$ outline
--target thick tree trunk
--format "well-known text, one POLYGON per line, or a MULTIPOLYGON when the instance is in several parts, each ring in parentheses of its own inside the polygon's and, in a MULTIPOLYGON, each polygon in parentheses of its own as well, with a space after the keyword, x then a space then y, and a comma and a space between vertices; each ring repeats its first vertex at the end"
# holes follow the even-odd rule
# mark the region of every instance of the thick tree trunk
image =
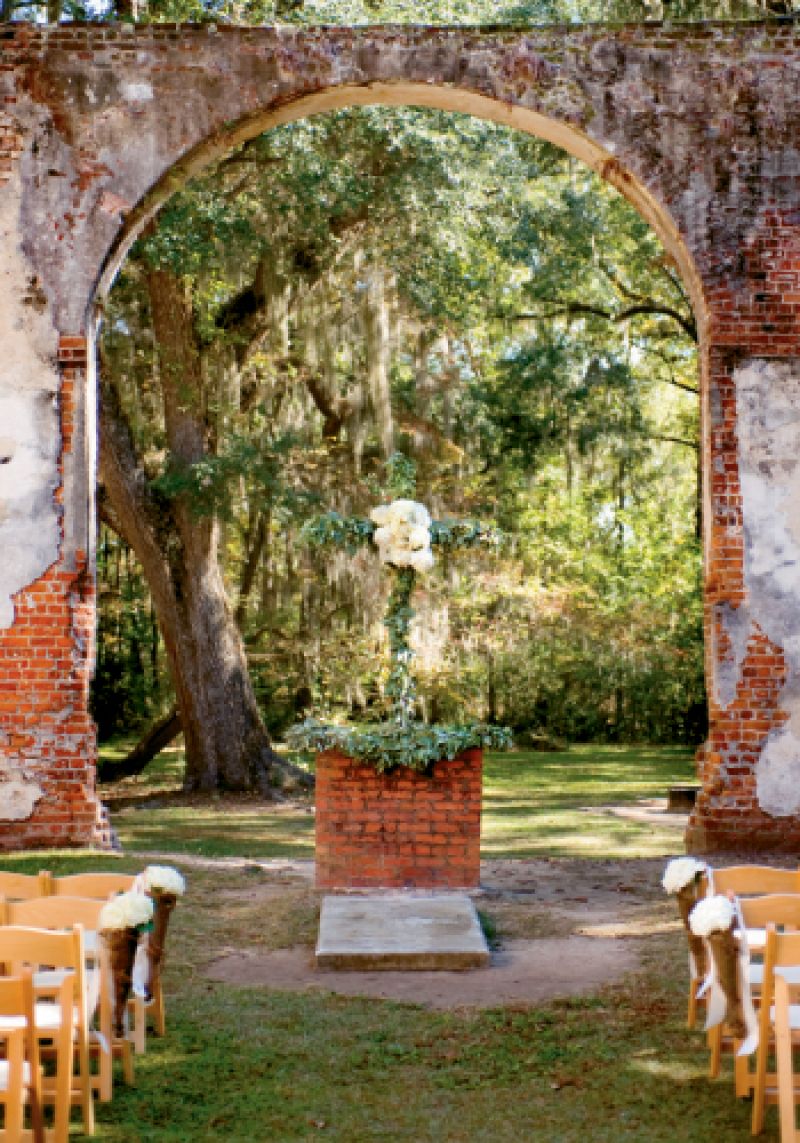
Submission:
POLYGON ((186 543, 174 525, 167 527, 169 512, 152 501, 138 467, 124 422, 115 412, 113 389, 105 384, 101 412, 101 475, 119 532, 137 554, 149 584, 165 645, 184 731, 186 751, 186 788, 192 790, 258 791, 268 797, 288 781, 307 783, 306 777, 275 754, 259 714, 249 678, 245 652, 225 596, 214 548, 214 528, 202 521, 195 521, 195 530, 186 543), (159 541, 160 532, 167 531, 163 547, 159 541))
MULTIPOLYGON (((214 516, 196 516, 184 495, 166 501, 155 496, 143 472, 114 385, 106 377, 102 386, 100 472, 110 505, 114 525, 138 557, 150 588, 171 669, 186 745, 185 787, 190 790, 258 791, 268 797, 288 778, 309 785, 307 775, 284 762, 273 749, 259 713, 248 672, 244 646, 228 603, 217 558, 218 526, 214 516)), ((180 469, 205 456, 211 433, 204 419, 200 358, 193 332, 190 305, 180 281, 167 270, 151 270, 148 275, 154 329, 159 349, 166 429, 172 463, 180 469)))
POLYGON ((186 538, 185 557, 180 567, 172 569, 177 579, 176 605, 165 618, 164 627, 170 631, 177 658, 176 684, 178 703, 184 725, 187 763, 186 788, 207 791, 217 789, 240 790, 257 789, 266 796, 275 788, 276 770, 283 763, 272 747, 258 710, 249 676, 243 644, 227 601, 216 557, 215 527, 197 526, 194 535, 186 538))

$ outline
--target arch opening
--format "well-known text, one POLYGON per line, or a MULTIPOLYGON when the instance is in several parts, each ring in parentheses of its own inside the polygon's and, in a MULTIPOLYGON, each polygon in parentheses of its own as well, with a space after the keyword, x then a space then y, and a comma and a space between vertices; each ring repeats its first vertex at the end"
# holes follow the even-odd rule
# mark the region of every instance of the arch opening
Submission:
MULTIPOLYGON (((667 248, 668 254, 677 265, 679 256, 685 259, 685 253, 675 231, 662 211, 656 209, 643 189, 631 178, 604 152, 587 142, 575 131, 549 126, 546 140, 575 155, 617 189, 624 189, 623 196, 633 203, 638 211, 661 238, 664 233, 672 234, 674 250, 667 248), (651 217, 656 212, 660 220, 660 232, 653 226, 651 217), (572 144, 569 148, 564 145, 567 137, 572 144), (592 162, 588 165, 586 156, 591 153, 592 162), (639 205, 646 204, 647 215, 639 205)), ((266 117, 267 129, 303 118, 315 117, 325 111, 342 106, 365 106, 384 105, 390 101, 385 91, 354 89, 360 96, 354 100, 349 93, 337 91, 327 107, 324 98, 299 101, 266 117)), ((128 223, 103 276, 104 289, 108 286, 135 238, 175 187, 175 168, 147 197, 128 223)), ((206 167, 219 153, 220 141, 216 139, 195 152, 179 166, 181 180, 206 167)), ((513 110, 493 104, 493 115, 475 113, 472 96, 462 101, 470 105, 466 109, 458 99, 455 110, 505 126, 520 127, 513 110)), ((233 130, 227 141, 244 142, 263 134, 265 120, 260 117, 233 130)), ((442 98, 423 88, 423 94, 427 96, 424 106, 447 111, 453 111, 451 92, 445 92, 442 98)), ((411 95, 415 95, 415 106, 422 104, 421 93, 391 87, 391 106, 408 106, 411 95)), ((525 133, 542 137, 543 131, 538 121, 541 117, 527 113, 525 133), (541 128, 536 133, 530 129, 534 124, 541 128)), ((489 102, 479 98, 480 107, 486 112, 484 104, 489 102)))
POLYGON ((127 215, 99 277, 93 297, 101 299, 109 289, 132 243, 148 222, 179 187, 236 146, 281 125, 337 109, 360 106, 421 107, 466 114, 523 132, 553 144, 581 161, 621 193, 653 229, 668 255, 674 259, 692 302, 702 342, 705 319, 702 285, 693 259, 674 221, 638 179, 610 152, 572 124, 550 118, 516 104, 506 104, 474 92, 441 86, 400 83, 373 83, 363 86, 345 85, 296 99, 246 118, 200 144, 176 162, 127 215))

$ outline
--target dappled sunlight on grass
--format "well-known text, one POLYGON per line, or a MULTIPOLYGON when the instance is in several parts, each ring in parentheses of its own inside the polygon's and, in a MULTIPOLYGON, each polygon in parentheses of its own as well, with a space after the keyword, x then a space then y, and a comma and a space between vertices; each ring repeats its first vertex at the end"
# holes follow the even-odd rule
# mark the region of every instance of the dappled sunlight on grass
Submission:
POLYGON ((683 833, 675 825, 626 820, 601 809, 605 806, 634 806, 642 799, 665 798, 670 785, 694 780, 694 764, 691 751, 677 748, 576 746, 568 751, 549 754, 526 752, 488 756, 485 763, 482 835, 482 854, 486 858, 551 856, 620 857, 658 857, 683 851, 683 833))
POLYGON ((706 1061, 699 1060, 694 1065, 685 1060, 655 1058, 655 1048, 652 1052, 653 1058, 646 1058, 632 1059, 627 1067, 634 1073, 642 1073, 662 1079, 666 1079, 673 1083, 683 1084, 705 1078, 707 1067, 706 1061))
MULTIPOLYGON (((175 852, 213 858, 226 856, 257 859, 278 857, 313 858, 314 848, 313 801, 303 798, 290 802, 269 802, 256 797, 228 795, 203 796, 182 794, 184 756, 182 748, 172 746, 152 761, 140 775, 100 785, 100 795, 109 804, 113 826, 124 850, 175 852)), ((101 753, 103 764, 125 756, 130 744, 119 742, 103 746, 101 753)))
POLYGON ((308 808, 259 806, 253 810, 242 809, 237 804, 219 800, 206 806, 198 805, 163 808, 127 808, 114 815, 113 824, 125 849, 144 850, 166 850, 189 853, 207 857, 230 856, 257 858, 285 857, 314 858, 314 817, 308 808))
POLYGON ((609 938, 654 936, 674 932, 683 927, 680 922, 655 919, 649 916, 641 920, 637 919, 629 920, 623 923, 615 922, 609 924, 581 925, 575 930, 580 936, 595 937, 604 939, 609 938))
POLYGON ((130 740, 126 739, 102 744, 99 750, 100 755, 98 771, 98 779, 107 791, 112 790, 117 795, 175 789, 181 787, 185 766, 185 753, 181 746, 170 746, 161 751, 147 766, 142 773, 115 781, 113 777, 113 764, 122 760, 128 753, 132 745, 130 740))
POLYGON ((1 861, 2 868, 22 873, 35 873, 40 870, 45 869, 58 876, 72 873, 108 870, 123 873, 133 873, 141 871, 141 862, 120 853, 85 849, 51 850, 30 850, 23 853, 3 853, 1 861))

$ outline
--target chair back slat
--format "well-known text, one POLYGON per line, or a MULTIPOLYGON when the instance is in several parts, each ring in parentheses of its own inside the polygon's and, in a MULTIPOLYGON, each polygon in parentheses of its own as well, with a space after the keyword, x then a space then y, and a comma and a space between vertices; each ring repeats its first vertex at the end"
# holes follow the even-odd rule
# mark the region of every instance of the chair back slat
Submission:
POLYGON ((790 930, 800 929, 800 892, 796 893, 775 893, 749 897, 745 896, 738 900, 744 922, 748 929, 765 928, 769 923, 790 930))
POLYGON ((102 899, 106 900, 113 895, 131 890, 136 875, 111 872, 95 872, 89 873, 68 875, 50 878, 50 890, 52 895, 102 899))
POLYGON ((784 869, 760 865, 742 865, 718 868, 711 871, 711 881, 714 893, 724 895, 732 892, 737 896, 796 893, 800 893, 800 869, 784 869))
POLYGON ((105 900, 82 897, 61 896, 37 898, 25 901, 5 903, 5 925, 29 927, 51 930, 71 929, 74 925, 79 924, 87 931, 97 931, 99 924, 99 917, 105 904, 105 900))
POLYGON ((50 872, 42 871, 36 874, 25 874, 9 871, 0 870, 0 896, 9 899, 22 900, 47 895, 50 891, 50 872))
POLYGON ((6 925, 0 927, 0 964, 4 965, 6 973, 14 974, 24 967, 35 969, 43 967, 70 968, 76 970, 77 976, 82 976, 84 963, 82 926, 77 925, 70 931, 51 931, 39 927, 6 925))

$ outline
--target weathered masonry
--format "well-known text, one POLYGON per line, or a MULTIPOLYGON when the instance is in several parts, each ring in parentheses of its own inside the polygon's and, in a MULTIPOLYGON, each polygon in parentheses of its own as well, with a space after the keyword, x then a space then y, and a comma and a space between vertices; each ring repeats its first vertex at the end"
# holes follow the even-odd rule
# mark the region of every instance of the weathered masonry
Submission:
POLYGON ((700 766, 703 787, 688 833, 693 850, 800 848, 800 33, 790 23, 519 30, 391 28, 328 29, 7 25, 0 27, 0 848, 103 842, 105 825, 94 787, 95 734, 86 707, 93 657, 95 420, 93 342, 96 308, 133 238, 181 180, 236 144, 274 125, 331 108, 355 104, 417 104, 476 114, 547 138, 588 163, 627 197, 656 230, 691 292, 702 336, 702 400, 706 519, 706 639, 711 728, 700 766))

